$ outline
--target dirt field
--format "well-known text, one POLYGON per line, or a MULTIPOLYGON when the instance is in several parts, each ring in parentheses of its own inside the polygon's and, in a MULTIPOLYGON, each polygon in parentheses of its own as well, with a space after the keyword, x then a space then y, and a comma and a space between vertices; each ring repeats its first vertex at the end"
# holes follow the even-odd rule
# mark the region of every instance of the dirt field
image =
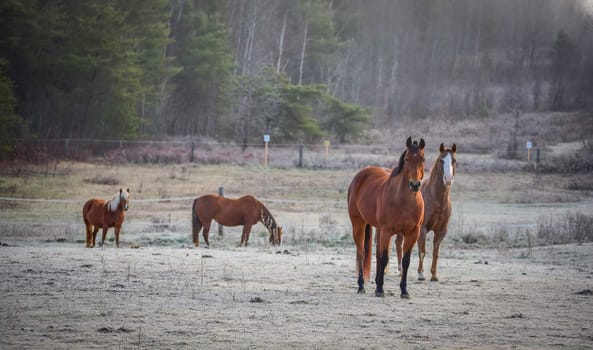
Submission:
POLYGON ((0 246, 1 293, 0 312, 0 344, 2 349, 113 348, 131 349, 150 348, 334 348, 338 349, 361 348, 551 348, 590 349, 593 345, 593 244, 554 246, 532 249, 507 250, 448 249, 442 252, 440 282, 416 282, 415 266, 411 273, 410 300, 400 300, 396 274, 386 277, 386 298, 376 298, 373 293, 356 295, 353 247, 285 246, 279 250, 261 245, 241 248, 230 245, 208 249, 154 247, 115 249, 112 244, 104 248, 87 249, 78 244, 63 243, 0 246))
MULTIPOLYGON (((590 175, 535 174, 523 171, 524 164, 516 160, 505 161, 490 155, 464 155, 452 192, 454 208, 447 237, 442 245, 439 266, 440 282, 416 282, 417 253, 413 255, 408 287, 412 300, 399 298, 399 280, 393 260, 385 284, 386 298, 375 298, 373 284, 367 286, 367 295, 356 295, 355 256, 345 204, 345 191, 356 169, 304 169, 225 165, 121 165, 63 162, 47 167, 14 164, 0 176, 0 196, 32 201, 1 200, 0 210, 0 349, 86 349, 307 348, 320 349, 427 348, 450 349, 468 348, 593 349, 593 243, 527 248, 531 245, 550 244, 549 237, 538 237, 541 224, 549 225, 553 233, 567 223, 566 212, 593 216, 593 191, 589 189, 590 175), (262 224, 254 226, 247 249, 237 247, 240 228, 226 228, 223 239, 211 231, 212 249, 190 248, 190 201, 197 195, 216 192, 222 184, 228 197, 250 192, 263 200, 285 230, 283 248, 269 248, 262 224), (114 249, 112 229, 105 248, 86 249, 80 211, 85 199, 94 196, 108 198, 121 186, 132 189, 131 207, 121 232, 122 249, 114 249)), ((428 253, 425 270, 432 260, 428 253)))

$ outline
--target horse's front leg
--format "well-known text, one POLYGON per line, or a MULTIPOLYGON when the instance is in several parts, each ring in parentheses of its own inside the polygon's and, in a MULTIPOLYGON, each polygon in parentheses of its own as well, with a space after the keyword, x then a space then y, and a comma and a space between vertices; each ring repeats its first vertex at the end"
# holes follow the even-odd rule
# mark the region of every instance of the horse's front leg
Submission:
POLYGON ((398 270, 401 275, 402 267, 402 248, 403 240, 404 238, 402 233, 398 233, 396 237, 396 252, 397 256, 398 270))
POLYGON ((247 246, 250 233, 252 226, 253 225, 245 224, 243 227, 240 245, 243 246, 247 246))
POLYGON ((426 240, 427 230, 425 226, 422 226, 421 229, 418 240, 418 254, 419 258, 418 269, 418 280, 422 280, 421 281, 425 280, 425 277, 423 273, 423 264, 426 253, 426 240))
POLYGON ((109 228, 109 226, 105 226, 105 224, 102 229, 102 236, 101 247, 103 247, 105 239, 106 239, 107 232, 109 228))
POLYGON ((407 290, 407 275, 410 263, 411 254, 413 247, 416 243, 419 235, 420 229, 420 225, 412 231, 408 232, 404 232, 403 258, 402 259, 402 271, 400 283, 401 294, 401 298, 409 299, 410 298, 409 294, 407 290))
POLYGON ((95 247, 96 243, 96 237, 98 232, 100 228, 99 226, 94 226, 93 229, 92 234, 92 238, 91 247, 95 247))
POLYGON ((115 226, 114 229, 115 239, 116 243, 116 247, 119 248, 119 235, 121 227, 122 226, 115 226))
POLYGON ((431 271, 431 281, 439 281, 439 279, 437 275, 437 265, 440 249, 440 245, 443 239, 446 234, 446 231, 438 232, 437 234, 436 230, 434 234, 433 249, 433 253, 431 271))
POLYGON ((378 232, 376 251, 376 275, 375 279, 376 287, 375 295, 378 297, 384 297, 384 289, 383 291, 385 268, 389 261, 389 250, 392 233, 382 226, 377 232, 378 232))

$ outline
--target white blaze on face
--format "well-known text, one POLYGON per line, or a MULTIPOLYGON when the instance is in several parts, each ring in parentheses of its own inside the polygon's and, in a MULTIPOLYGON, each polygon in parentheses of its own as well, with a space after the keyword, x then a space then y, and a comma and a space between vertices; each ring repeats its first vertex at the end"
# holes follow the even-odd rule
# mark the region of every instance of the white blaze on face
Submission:
POLYGON ((125 201, 124 208, 127 212, 128 208, 128 203, 129 195, 128 191, 122 191, 121 196, 124 201, 125 201))
POLYGON ((454 178, 453 174, 453 170, 452 157, 450 153, 446 153, 448 154, 443 158, 442 157, 443 165, 443 181, 445 185, 451 185, 453 182, 454 178))

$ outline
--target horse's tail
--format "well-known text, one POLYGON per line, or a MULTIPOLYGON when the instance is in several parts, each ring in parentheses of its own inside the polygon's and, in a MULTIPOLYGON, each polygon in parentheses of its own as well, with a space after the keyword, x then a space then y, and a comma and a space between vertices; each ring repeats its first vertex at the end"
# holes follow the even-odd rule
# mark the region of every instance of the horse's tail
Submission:
POLYGON ((201 223, 197 214, 196 207, 198 199, 195 199, 192 206, 192 235, 194 244, 197 248, 199 245, 199 233, 202 227, 202 223, 201 223))
POLYGON ((368 224, 365 225, 364 247, 364 261, 363 263, 365 267, 365 271, 367 268, 370 272, 371 259, 372 255, 372 227, 368 224))

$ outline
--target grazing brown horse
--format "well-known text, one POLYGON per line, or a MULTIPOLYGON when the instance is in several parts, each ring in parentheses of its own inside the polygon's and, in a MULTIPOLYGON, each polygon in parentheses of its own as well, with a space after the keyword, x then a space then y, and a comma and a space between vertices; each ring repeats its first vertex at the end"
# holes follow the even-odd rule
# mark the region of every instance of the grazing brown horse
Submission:
POLYGON ((116 245, 119 249, 119 235, 122 224, 125 218, 125 213, 128 209, 130 200, 129 189, 124 190, 120 189, 118 193, 111 199, 107 201, 102 199, 94 198, 87 201, 83 207, 83 218, 86 228, 86 247, 91 248, 95 246, 96 236, 99 229, 102 228, 102 237, 101 246, 103 246, 107 232, 110 227, 114 227, 116 245))
POLYGON ((420 231, 421 222, 424 212, 424 202, 419 191, 424 172, 424 150, 425 142, 421 138, 419 143, 409 137, 406 142, 406 149, 400 157, 398 166, 389 172, 379 167, 368 167, 361 170, 355 175, 348 189, 348 209, 353 231, 353 236, 357 249, 356 266, 358 278, 358 293, 365 293, 364 282, 369 280, 372 247, 371 226, 376 227, 377 236, 376 259, 375 296, 383 297, 384 271, 389 259, 389 248, 391 239, 394 234, 401 232, 405 238, 403 269, 400 282, 401 298, 410 298, 407 289, 407 271, 409 266, 411 250, 417 239, 420 231))
POLYGON ((247 195, 236 199, 232 199, 212 194, 208 194, 200 197, 194 200, 192 208, 192 224, 193 242, 197 248, 199 245, 199 233, 203 226, 203 235, 206 245, 209 245, 208 235, 212 219, 224 226, 236 226, 243 225, 243 229, 240 244, 246 247, 252 226, 260 222, 267 228, 270 234, 269 240, 272 245, 281 245, 282 227, 278 226, 270 212, 261 202, 251 195, 247 195))
MULTIPOLYGON (((419 261, 418 272, 418 280, 425 280, 424 274, 423 263, 426 252, 425 244, 427 232, 434 231, 433 246, 433 251, 431 271, 431 281, 438 281, 437 270, 437 263, 439 255, 440 245, 447 233, 447 229, 452 209, 451 196, 451 186, 454 180, 456 165, 456 144, 453 144, 451 148, 447 148, 441 143, 439 149, 439 156, 435 161, 430 173, 428 180, 422 183, 421 190, 425 206, 424 219, 421 228, 418 244, 419 261)), ((402 251, 402 242, 403 238, 399 234, 396 241, 396 246, 398 258, 398 262, 401 267, 402 251)))

